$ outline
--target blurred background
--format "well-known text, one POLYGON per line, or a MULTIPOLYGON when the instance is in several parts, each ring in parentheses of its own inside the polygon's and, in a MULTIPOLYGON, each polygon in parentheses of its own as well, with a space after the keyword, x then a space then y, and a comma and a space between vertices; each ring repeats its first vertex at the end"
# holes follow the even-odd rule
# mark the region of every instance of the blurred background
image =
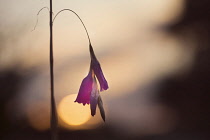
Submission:
MULTIPOLYGON (((74 103, 77 94, 82 80, 88 73, 90 61, 88 49, 88 40, 84 28, 75 15, 69 12, 64 12, 58 16, 54 24, 54 44, 55 94, 59 118, 59 136, 60 140, 76 139, 127 140, 210 140, 210 134, 210 54, 210 34, 210 2, 206 0, 199 1, 195 0, 116 0, 112 1, 96 0, 83 1, 79 0, 53 0, 53 6, 54 14, 62 9, 67 8, 74 10, 81 17, 87 28, 96 54, 100 62, 105 76, 109 84, 109 89, 101 93, 106 113, 106 124, 101 118, 98 109, 95 117, 90 116, 90 106, 74 103)), ((49 14, 45 8, 39 15, 39 21, 35 30, 31 32, 36 22, 37 13, 42 7, 49 6, 49 0, 18 0, 9 0, 5 1, 0 0, 0 128, 0 140, 43 140, 50 139, 49 120, 50 101, 49 50, 49 14)))

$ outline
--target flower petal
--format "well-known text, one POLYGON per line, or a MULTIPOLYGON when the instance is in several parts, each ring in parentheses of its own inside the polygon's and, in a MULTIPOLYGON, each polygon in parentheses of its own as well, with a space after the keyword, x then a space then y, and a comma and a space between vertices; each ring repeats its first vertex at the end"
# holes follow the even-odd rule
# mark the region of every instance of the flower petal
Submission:
POLYGON ((82 103, 83 103, 83 105, 91 103, 90 102, 90 97, 92 89, 93 82, 92 73, 93 72, 89 72, 89 73, 83 80, 80 87, 78 95, 75 101, 75 102, 82 103))
POLYGON ((100 64, 97 60, 98 59, 92 59, 91 62, 91 67, 93 70, 100 84, 100 91, 107 90, 108 88, 108 84, 103 74, 100 64))
POLYGON ((97 84, 95 77, 94 76, 93 83, 90 99, 91 116, 92 115, 93 117, 96 113, 96 109, 98 102, 99 92, 97 84))

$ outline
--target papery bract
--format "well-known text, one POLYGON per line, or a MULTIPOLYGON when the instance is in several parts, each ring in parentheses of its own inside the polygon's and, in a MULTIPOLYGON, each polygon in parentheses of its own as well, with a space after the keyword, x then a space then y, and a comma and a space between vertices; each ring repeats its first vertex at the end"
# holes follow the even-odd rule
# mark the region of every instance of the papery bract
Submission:
POLYGON ((107 90, 108 88, 108 84, 103 74, 100 64, 97 60, 98 59, 92 59, 91 62, 91 67, 93 70, 100 84, 100 91, 107 90))
POLYGON ((90 102, 91 114, 93 117, 96 113, 96 109, 98 102, 99 92, 97 84, 95 77, 93 79, 93 84, 91 93, 90 98, 90 102))

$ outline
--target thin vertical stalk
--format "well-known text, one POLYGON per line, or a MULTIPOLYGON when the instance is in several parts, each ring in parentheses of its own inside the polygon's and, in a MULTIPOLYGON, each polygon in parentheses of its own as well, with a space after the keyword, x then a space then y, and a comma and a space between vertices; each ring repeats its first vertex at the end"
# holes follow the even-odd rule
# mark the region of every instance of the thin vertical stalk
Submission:
POLYGON ((51 94, 51 120, 50 118, 51 124, 51 140, 57 140, 57 127, 58 121, 57 116, 56 105, 54 95, 54 78, 53 61, 53 30, 52 13, 53 13, 52 6, 52 0, 50 0, 50 72, 51 94))

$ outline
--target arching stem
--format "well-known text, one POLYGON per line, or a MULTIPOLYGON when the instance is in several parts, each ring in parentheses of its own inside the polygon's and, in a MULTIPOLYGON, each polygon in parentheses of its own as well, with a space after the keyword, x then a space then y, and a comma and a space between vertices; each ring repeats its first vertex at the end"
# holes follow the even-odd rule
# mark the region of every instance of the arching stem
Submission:
POLYGON ((39 15, 42 10, 47 9, 49 12, 50 14, 50 9, 48 7, 44 7, 40 9, 37 14, 37 18, 36 23, 33 29, 33 30, 30 31, 34 31, 35 30, 38 23, 38 17, 39 15))
POLYGON ((86 32, 88 38, 89 44, 92 48, 90 38, 86 27, 85 26, 85 25, 82 20, 77 13, 70 9, 64 9, 60 11, 54 16, 56 17, 54 17, 52 22, 54 23, 54 21, 59 14, 64 11, 69 11, 73 13, 78 17, 82 24, 86 32))

